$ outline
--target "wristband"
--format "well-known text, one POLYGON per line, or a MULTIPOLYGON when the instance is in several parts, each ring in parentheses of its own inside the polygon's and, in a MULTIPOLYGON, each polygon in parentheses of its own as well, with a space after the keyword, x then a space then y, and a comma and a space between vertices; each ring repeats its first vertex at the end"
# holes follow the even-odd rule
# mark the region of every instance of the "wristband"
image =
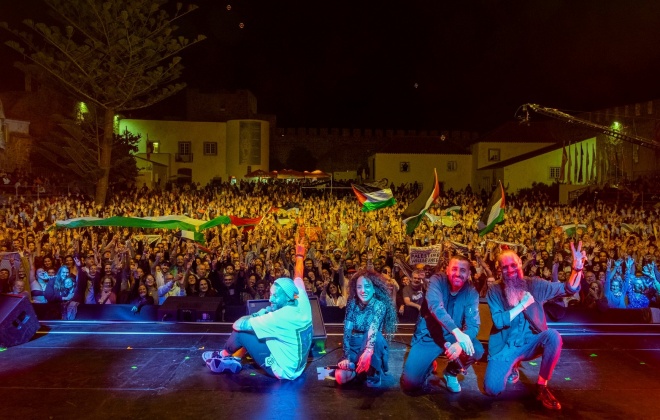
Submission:
POLYGON ((298 254, 296 254, 296 257, 299 257, 304 258, 304 255, 298 254))

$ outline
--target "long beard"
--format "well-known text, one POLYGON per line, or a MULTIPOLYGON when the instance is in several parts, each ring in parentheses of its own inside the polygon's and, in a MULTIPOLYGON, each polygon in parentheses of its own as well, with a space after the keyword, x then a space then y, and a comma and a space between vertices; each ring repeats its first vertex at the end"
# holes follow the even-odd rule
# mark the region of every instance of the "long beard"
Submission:
POLYGON ((517 305, 521 300, 525 292, 527 292, 527 284, 524 279, 516 278, 514 279, 505 279, 504 282, 505 286, 504 290, 507 301, 511 307, 517 305))

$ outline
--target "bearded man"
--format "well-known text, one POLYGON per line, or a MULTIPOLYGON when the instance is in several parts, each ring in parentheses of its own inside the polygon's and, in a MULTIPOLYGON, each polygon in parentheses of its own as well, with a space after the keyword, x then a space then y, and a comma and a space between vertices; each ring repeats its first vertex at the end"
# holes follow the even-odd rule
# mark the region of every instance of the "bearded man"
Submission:
POLYGON ((208 367, 214 372, 226 372, 237 373, 242 369, 241 358, 247 354, 269 375, 279 379, 294 380, 303 373, 311 345, 313 329, 311 307, 302 279, 304 265, 305 245, 297 242, 296 247, 294 280, 282 277, 277 279, 271 287, 270 294, 270 306, 250 315, 238 319, 233 325, 233 331, 221 352, 205 352, 202 356, 208 367))
POLYGON ((449 361, 443 375, 447 388, 451 392, 457 393, 462 390, 457 377, 459 373, 465 374, 468 366, 481 358, 484 352, 483 346, 476 338, 480 326, 479 305, 479 295, 470 281, 470 262, 464 257, 455 254, 450 260, 445 273, 434 274, 430 277, 426 298, 422 303, 422 309, 411 344, 411 348, 405 363, 400 382, 403 390, 410 393, 422 390, 435 366, 435 359, 443 352, 449 361))
POLYGON ((515 252, 508 250, 501 253, 498 260, 503 282, 488 289, 487 300, 494 323, 489 340, 489 354, 484 383, 485 394, 496 396, 504 390, 507 383, 516 383, 519 378, 518 366, 521 362, 542 357, 536 391, 537 399, 548 409, 561 410, 561 405, 546 386, 561 355, 562 339, 558 332, 547 327, 543 306, 546 301, 565 295, 572 295, 578 291, 586 255, 580 242, 576 248, 571 241, 572 269, 568 282, 563 283, 549 282, 538 277, 528 278, 523 276, 521 260, 515 252))

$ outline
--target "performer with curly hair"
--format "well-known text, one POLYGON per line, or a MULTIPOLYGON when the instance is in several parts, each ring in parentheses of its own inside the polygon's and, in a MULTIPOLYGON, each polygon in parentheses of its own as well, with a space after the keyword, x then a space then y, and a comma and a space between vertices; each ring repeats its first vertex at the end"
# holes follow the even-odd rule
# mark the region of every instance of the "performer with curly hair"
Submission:
POLYGON ((353 275, 349 282, 343 342, 344 357, 338 364, 338 368, 335 372, 335 378, 340 385, 353 380, 357 377, 366 378, 366 385, 370 387, 378 387, 381 383, 381 375, 388 370, 388 343, 383 333, 389 338, 396 332, 397 321, 396 310, 390 296, 386 280, 380 273, 366 269, 361 269, 353 275))

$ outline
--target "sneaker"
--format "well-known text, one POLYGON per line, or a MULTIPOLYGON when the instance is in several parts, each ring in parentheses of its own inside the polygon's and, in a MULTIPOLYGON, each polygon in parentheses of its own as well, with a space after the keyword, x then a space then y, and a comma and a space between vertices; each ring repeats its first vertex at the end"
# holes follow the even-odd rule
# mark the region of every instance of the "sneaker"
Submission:
POLYGON ((211 359, 216 358, 221 358, 220 352, 218 351, 207 351, 202 354, 203 361, 206 363, 211 359))
POLYGON ((242 365, 239 358, 228 356, 226 357, 208 359, 207 363, 207 367, 212 371, 216 373, 222 373, 226 371, 233 373, 237 373, 242 369, 242 365))
POLYGON ((536 399, 540 401, 546 409, 559 410, 561 409, 561 405, 559 402, 550 391, 547 386, 543 385, 537 385, 537 394, 536 399))
POLYGON ((445 372, 443 376, 448 390, 451 392, 455 393, 459 393, 461 391, 461 387, 459 382, 456 376, 451 375, 445 372))
POLYGON ((380 387, 382 382, 380 373, 377 372, 372 375, 368 376, 365 382, 366 386, 369 387, 380 387))
POLYGON ((510 384, 514 384, 518 382, 520 378, 520 374, 518 365, 514 365, 512 369, 511 373, 506 381, 510 384))

